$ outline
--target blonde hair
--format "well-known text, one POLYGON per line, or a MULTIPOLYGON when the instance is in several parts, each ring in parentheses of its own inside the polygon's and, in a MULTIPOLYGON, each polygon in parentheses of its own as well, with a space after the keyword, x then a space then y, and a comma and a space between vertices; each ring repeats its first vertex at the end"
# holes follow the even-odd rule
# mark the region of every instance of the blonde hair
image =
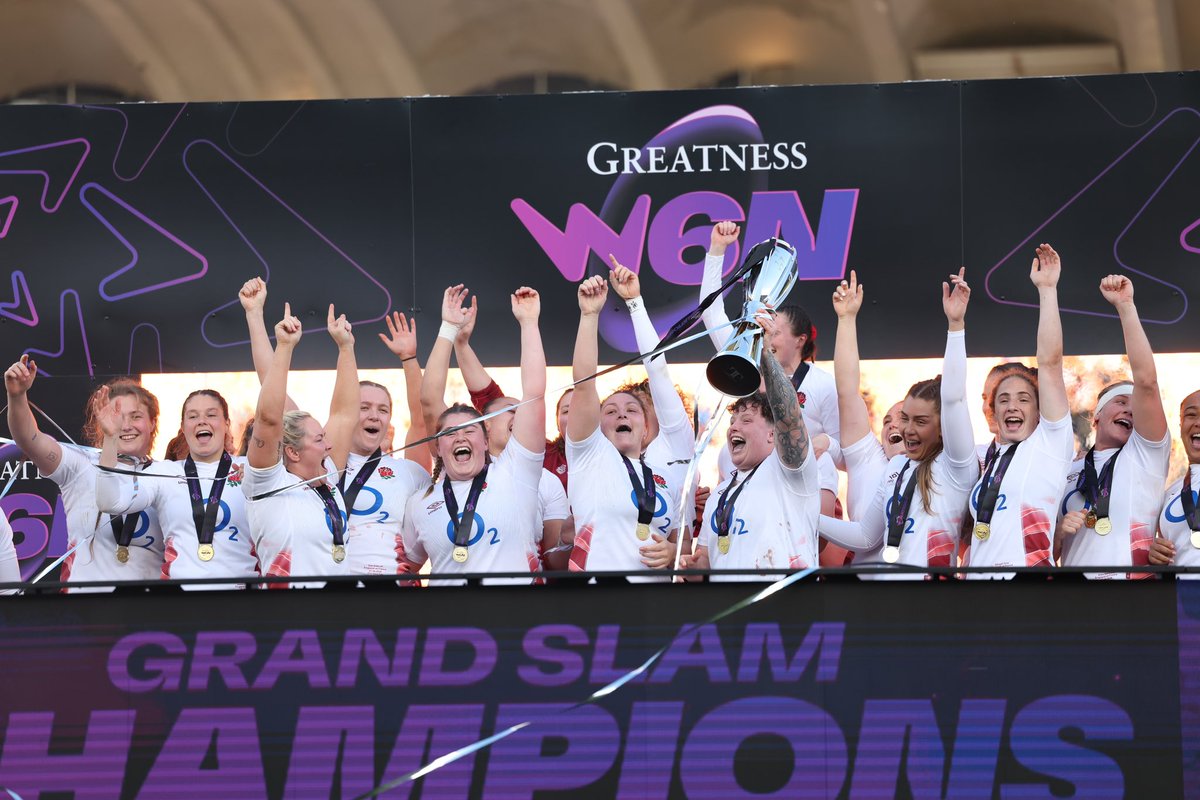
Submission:
POLYGON ((307 433, 304 423, 309 419, 313 419, 312 415, 303 411, 288 411, 283 415, 280 447, 290 447, 297 451, 303 448, 305 437, 307 433))

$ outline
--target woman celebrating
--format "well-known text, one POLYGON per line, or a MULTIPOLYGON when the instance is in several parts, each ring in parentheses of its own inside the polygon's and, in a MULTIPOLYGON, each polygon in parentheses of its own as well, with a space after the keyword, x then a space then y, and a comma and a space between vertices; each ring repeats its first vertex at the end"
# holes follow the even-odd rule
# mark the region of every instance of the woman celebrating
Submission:
MULTIPOLYGON (((291 357, 302 332, 300 320, 291 314, 290 305, 285 303, 284 317, 275 327, 277 345, 260 390, 243 489, 246 496, 249 523, 265 576, 347 575, 346 511, 334 475, 345 468, 355 427, 359 424, 359 391, 352 328, 344 315, 335 317, 333 304, 328 309, 327 328, 338 349, 337 369, 328 421, 324 429, 309 413, 285 410, 291 357)), ((270 588, 281 588, 288 584, 270 584, 270 588)))
MULTIPOLYGON (((163 530, 165 550, 161 573, 162 579, 213 578, 258 578, 259 567, 246 517, 245 499, 240 487, 247 459, 233 456, 228 406, 224 398, 215 390, 203 389, 192 392, 183 403, 179 435, 185 443, 187 452, 183 461, 167 461, 155 464, 155 475, 140 479, 123 472, 101 471, 96 482, 96 503, 101 511, 122 516, 153 508, 163 530)), ((120 427, 126 399, 116 396, 96 416, 104 437, 99 466, 117 467, 120 427)), ((187 588, 208 589, 244 588, 244 584, 200 584, 187 588)))
MULTIPOLYGON (((608 285, 602 276, 593 276, 579 285, 578 296, 581 314, 573 361, 574 380, 581 381, 573 395, 567 430, 567 454, 571 477, 568 493, 575 520, 576 531, 570 565, 572 571, 630 571, 667 568, 673 563, 676 534, 680 522, 679 495, 681 487, 672 484, 667 466, 642 457, 647 444, 644 407, 635 394, 615 393, 601 403, 594 380, 584 380, 598 371, 598 317, 607 297, 608 285)), ((630 581, 652 581, 666 579, 639 575, 630 581)))
MULTIPOLYGON (((435 424, 439 434, 433 486, 410 497, 404 523, 405 555, 414 571, 429 559, 432 574, 541 571, 537 547, 541 534, 538 491, 544 451, 546 364, 539 328, 540 298, 536 291, 522 286, 511 297, 512 312, 520 327, 522 404, 515 410, 511 438, 494 461, 489 456, 486 430, 472 407, 457 403, 444 411, 435 424)), ((469 313, 462 305, 468 290, 460 285, 445 290, 442 309, 442 325, 427 364, 427 378, 422 388, 422 405, 428 408, 441 403, 452 346, 469 313)), ((532 579, 495 579, 495 582, 530 583, 532 579)))
MULTIPOLYGON (((17 445, 39 471, 59 486, 67 516, 69 555, 62 564, 61 582, 148 580, 158 580, 163 562, 163 539, 156 515, 152 512, 110 517, 98 510, 96 503, 97 454, 89 454, 75 447, 64 446, 38 429, 27 395, 37 375, 36 363, 24 355, 5 372, 8 401, 8 424, 17 445)), ((118 457, 139 469, 145 469, 157 430, 158 402, 152 393, 130 380, 116 380, 99 389, 89 398, 85 428, 88 442, 97 447, 102 443, 95 415, 114 397, 129 399, 122 416, 116 445, 118 457)))
MULTIPOLYGON (((982 478, 972 491, 970 506, 973 520, 964 566, 1052 566, 1052 536, 1063 489, 1073 456, 1073 436, 1062 366, 1063 338, 1056 290, 1061 271, 1061 259, 1049 244, 1040 244, 1031 266, 1030 277, 1039 294, 1039 320, 1037 336, 1037 373, 1015 372, 996 384, 990 403, 997 423, 997 450, 984 466, 982 478)), ((977 575, 972 577, 1001 577, 997 575, 977 575)))
MULTIPOLYGON (((1186 396, 1180 405, 1180 431, 1183 448, 1187 458, 1187 469, 1182 478, 1170 485, 1161 501, 1162 509, 1158 523, 1159 537, 1150 544, 1149 563, 1159 565, 1174 564, 1181 567, 1200 567, 1200 471, 1200 389, 1186 396)), ((1178 577, 1196 579, 1200 574, 1190 573, 1178 577)))
MULTIPOLYGON (((866 406, 859 393, 859 363, 855 320, 862 304, 863 290, 854 273, 834 291, 834 307, 839 319, 834 371, 839 395, 843 451, 851 484, 863 492, 865 482, 876 481, 876 488, 857 523, 821 518, 821 535, 856 552, 855 563, 901 563, 907 565, 938 567, 955 566, 957 543, 967 497, 979 474, 966 396, 965 315, 971 292, 961 270, 942 286, 942 301, 948 329, 942 377, 913 384, 899 411, 904 452, 888 460, 880 443, 871 431, 866 406)), ((917 573, 888 576, 894 578, 921 578, 917 573)))

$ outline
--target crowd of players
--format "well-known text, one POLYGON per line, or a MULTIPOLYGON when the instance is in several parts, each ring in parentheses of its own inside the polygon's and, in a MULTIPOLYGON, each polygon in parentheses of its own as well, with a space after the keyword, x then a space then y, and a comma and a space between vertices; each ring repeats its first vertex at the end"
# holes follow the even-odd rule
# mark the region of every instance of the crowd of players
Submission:
MULTIPOLYGON (((653 350, 659 340, 641 299, 638 276, 615 261, 607 279, 593 275, 578 286, 579 322, 572 367, 577 386, 557 399, 558 439, 546 441, 546 370, 536 290, 520 287, 509 298, 520 333, 520 397, 504 394, 470 347, 478 303, 461 284, 445 290, 438 334, 423 371, 419 365, 415 324, 395 313, 380 338, 401 361, 411 425, 401 459, 385 451, 394 400, 387 386, 358 380, 352 326, 330 306, 326 329, 339 350, 332 399, 324 424, 288 397, 288 373, 303 327, 286 305, 272 344, 264 319, 266 285, 251 279, 240 292, 261 387, 254 420, 235 447, 226 400, 211 388, 188 395, 166 461, 148 460, 161 416, 156 397, 132 380, 99 386, 87 403, 87 449, 59 441, 40 428, 27 396, 37 379, 37 365, 24 355, 5 372, 10 434, 30 462, 60 487, 71 549, 60 576, 69 583, 164 579, 210 579, 191 588, 238 588, 262 576, 311 579, 271 582, 269 588, 318 585, 328 576, 415 574, 426 567, 444 583, 462 583, 454 575, 481 575, 484 583, 538 583, 546 569, 593 573, 596 580, 665 581, 671 568, 716 570, 707 580, 764 580, 761 570, 792 570, 849 563, 925 567, 1096 566, 1091 577, 1134 578, 1145 564, 1200 565, 1200 521, 1196 511, 1200 472, 1200 390, 1183 399, 1180 424, 1189 469, 1164 492, 1171 444, 1151 350, 1126 276, 1108 275, 1098 289, 1120 318, 1132 379, 1104 388, 1093 407, 1094 445, 1077 459, 1063 373, 1063 339, 1057 297, 1061 258, 1043 243, 1032 261, 1030 279, 1038 291, 1037 369, 1006 362, 993 367, 982 393, 992 441, 974 441, 966 382, 965 320, 971 294, 963 269, 940 285, 947 335, 942 375, 917 382, 888 413, 876 438, 860 390, 856 322, 865 294, 853 271, 831 297, 838 321, 833 376, 814 366, 815 331, 804 309, 789 305, 755 315, 764 337, 761 390, 731 404, 719 486, 684 495, 698 439, 664 355, 645 360, 647 379, 600 398, 593 375, 598 371, 598 320, 611 288, 627 305, 641 353, 653 350), (445 401, 452 352, 470 391, 470 403, 445 401), (846 509, 837 501, 838 469, 847 474, 846 509)), ((727 248, 741 236, 737 224, 721 222, 712 231, 700 296, 719 287, 727 248)), ((0 582, 19 580, 11 530, 0 514, 0 582)), ((716 347, 724 346, 730 322, 718 302, 703 315, 716 347)), ((921 580, 922 572, 882 569, 866 577, 921 580)))

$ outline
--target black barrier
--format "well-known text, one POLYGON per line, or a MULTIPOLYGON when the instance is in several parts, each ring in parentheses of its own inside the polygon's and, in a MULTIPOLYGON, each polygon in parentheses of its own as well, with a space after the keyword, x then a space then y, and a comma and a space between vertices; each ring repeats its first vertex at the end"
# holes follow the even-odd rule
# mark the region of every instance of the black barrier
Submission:
POLYGON ((749 596, 753 586, 709 585, 694 593, 667 586, 505 587, 414 590, 396 594, 297 592, 192 592, 161 596, 15 597, 0 603, 0 674, 5 675, 0 733, 0 784, 28 800, 41 792, 76 792, 78 798, 197 796, 253 798, 353 797, 508 726, 529 722, 521 731, 385 797, 554 797, 566 792, 625 797, 1177 797, 1195 769, 1196 635, 1191 609, 1200 607, 1200 593, 1188 582, 1055 582, 1015 584, 990 581, 802 582, 714 624, 680 632, 749 596), (632 669, 665 644, 668 650, 643 676, 589 706, 562 711, 632 669))

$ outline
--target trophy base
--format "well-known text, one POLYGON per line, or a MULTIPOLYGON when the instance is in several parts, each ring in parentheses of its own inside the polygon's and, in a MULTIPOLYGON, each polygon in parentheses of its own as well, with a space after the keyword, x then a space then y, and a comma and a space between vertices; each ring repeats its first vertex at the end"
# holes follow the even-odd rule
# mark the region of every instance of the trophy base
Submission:
POLYGON ((706 375, 709 382, 716 390, 733 397, 746 397, 758 391, 762 381, 757 365, 740 354, 727 352, 719 354, 708 362, 706 375))

